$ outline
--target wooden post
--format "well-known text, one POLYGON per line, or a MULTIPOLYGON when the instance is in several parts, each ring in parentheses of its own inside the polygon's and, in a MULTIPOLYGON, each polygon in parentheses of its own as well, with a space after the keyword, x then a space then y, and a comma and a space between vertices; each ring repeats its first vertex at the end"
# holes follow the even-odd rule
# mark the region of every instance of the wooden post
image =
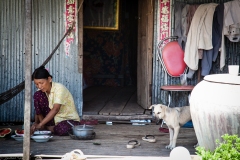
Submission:
POLYGON ((32 54, 31 50, 32 46, 32 0, 25 0, 25 97, 24 116, 24 134, 23 153, 23 159, 26 160, 30 160, 30 132, 31 112, 31 101, 32 97, 31 92, 31 85, 32 81, 31 79, 32 69, 31 71, 32 65, 32 54))
POLYGON ((78 3, 79 4, 78 9, 78 14, 77 12, 78 18, 77 16, 78 20, 78 24, 77 22, 76 27, 78 27, 78 71, 79 73, 83 73, 83 6, 82 8, 84 0, 79 0, 78 3))

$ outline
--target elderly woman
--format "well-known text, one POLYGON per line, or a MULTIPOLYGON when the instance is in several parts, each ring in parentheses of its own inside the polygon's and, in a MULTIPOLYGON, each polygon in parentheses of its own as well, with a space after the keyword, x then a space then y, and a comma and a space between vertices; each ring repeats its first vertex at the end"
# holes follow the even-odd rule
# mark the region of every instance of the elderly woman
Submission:
POLYGON ((80 125, 80 118, 76 109, 72 95, 67 88, 63 85, 52 81, 52 77, 46 69, 42 66, 35 70, 32 76, 32 79, 39 90, 35 92, 34 97, 35 118, 35 122, 31 127, 31 134, 36 130, 48 130, 57 135, 61 136, 68 135, 68 131, 70 131, 72 127, 68 124, 67 120, 68 121, 75 125, 80 125))

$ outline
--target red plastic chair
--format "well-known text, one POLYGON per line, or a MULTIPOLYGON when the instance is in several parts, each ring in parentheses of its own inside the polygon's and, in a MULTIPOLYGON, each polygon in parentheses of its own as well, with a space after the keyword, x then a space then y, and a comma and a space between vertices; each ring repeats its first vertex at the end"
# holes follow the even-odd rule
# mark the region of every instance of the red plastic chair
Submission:
MULTIPOLYGON (((161 63, 163 68, 168 75, 172 77, 180 77, 181 74, 185 74, 188 68, 184 61, 184 52, 178 43, 177 40, 178 37, 168 37, 159 42, 158 47, 158 59, 159 59, 161 63)), ((168 107, 169 107, 171 102, 171 98, 172 92, 189 92, 189 96, 190 96, 190 92, 193 90, 194 86, 192 85, 166 85, 168 84, 161 86, 160 90, 167 91, 168 93, 168 100, 169 98, 168 107)))

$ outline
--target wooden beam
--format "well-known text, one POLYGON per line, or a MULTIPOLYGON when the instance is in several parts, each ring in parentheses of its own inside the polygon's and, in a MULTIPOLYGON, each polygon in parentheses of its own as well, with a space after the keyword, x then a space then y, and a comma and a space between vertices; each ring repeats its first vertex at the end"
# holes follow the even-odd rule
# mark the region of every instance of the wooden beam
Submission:
POLYGON ((83 119, 85 120, 89 120, 96 119, 100 121, 120 121, 118 120, 122 121, 137 120, 146 120, 150 119, 150 120, 152 119, 152 115, 147 115, 143 114, 145 115, 138 115, 124 116, 106 115, 108 116, 104 115, 83 115, 83 119))
POLYGON ((30 160, 30 134, 31 106, 31 100, 32 96, 31 93, 32 89, 31 91, 32 84, 31 86, 32 79, 31 81, 32 67, 32 50, 31 52, 32 44, 32 0, 25 0, 25 46, 25 97, 24 116, 24 134, 23 153, 23 159, 26 160, 30 160))
MULTIPOLYGON (((23 157, 23 153, 13 153, 9 154, 0 154, 0 157, 3 157, 6 159, 11 159, 23 157), (9 157, 11 158, 8 158, 9 157)), ((0 158, 0 159, 1 159, 2 158, 0 158)))
POLYGON ((78 10, 78 14, 77 12, 78 18, 78 25, 77 23, 78 29, 78 71, 79 73, 83 73, 83 6, 82 8, 84 0, 79 0, 78 3, 79 3, 78 10))

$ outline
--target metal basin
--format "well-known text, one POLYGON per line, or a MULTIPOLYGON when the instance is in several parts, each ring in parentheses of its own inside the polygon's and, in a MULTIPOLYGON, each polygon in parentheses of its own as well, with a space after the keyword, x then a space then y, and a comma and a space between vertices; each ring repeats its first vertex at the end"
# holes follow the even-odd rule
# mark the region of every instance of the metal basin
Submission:
POLYGON ((82 125, 78 125, 74 126, 73 124, 68 121, 67 122, 72 126, 72 130, 74 135, 80 137, 84 137, 82 138, 87 137, 88 137, 94 133, 93 128, 93 127, 89 125, 84 125, 86 124, 82 125))
POLYGON ((94 130, 93 132, 93 127, 88 125, 79 125, 72 127, 73 131, 73 133, 75 136, 82 137, 86 137, 93 134, 94 130))

